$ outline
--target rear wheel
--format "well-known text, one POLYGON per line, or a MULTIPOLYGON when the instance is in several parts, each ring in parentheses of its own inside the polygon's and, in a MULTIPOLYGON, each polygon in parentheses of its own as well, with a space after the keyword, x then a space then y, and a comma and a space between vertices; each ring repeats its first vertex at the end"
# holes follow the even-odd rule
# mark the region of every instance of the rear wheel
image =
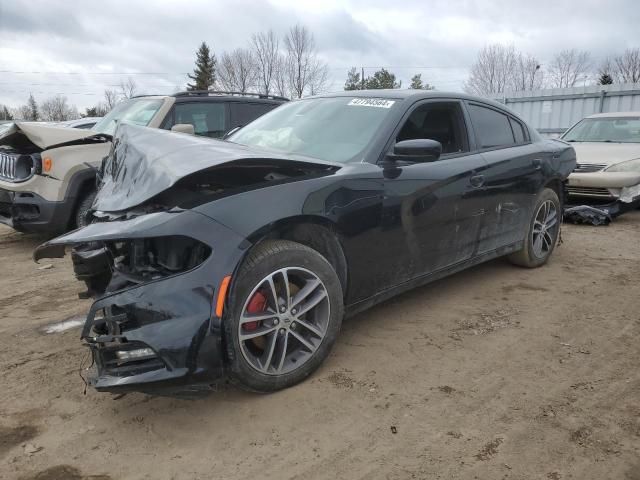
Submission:
POLYGON ((555 191, 546 187, 539 195, 530 222, 523 249, 510 255, 508 260, 517 265, 530 268, 534 268, 542 265, 546 263, 550 257, 557 243, 560 230, 560 222, 562 217, 560 201, 555 191))
POLYGON ((337 337, 344 312, 341 286, 335 271, 325 258, 316 251, 301 244, 283 240, 264 242, 255 247, 243 264, 236 278, 229 302, 229 314, 224 320, 228 356, 233 380, 246 389, 262 392, 274 391, 294 385, 312 373, 328 355, 337 337))

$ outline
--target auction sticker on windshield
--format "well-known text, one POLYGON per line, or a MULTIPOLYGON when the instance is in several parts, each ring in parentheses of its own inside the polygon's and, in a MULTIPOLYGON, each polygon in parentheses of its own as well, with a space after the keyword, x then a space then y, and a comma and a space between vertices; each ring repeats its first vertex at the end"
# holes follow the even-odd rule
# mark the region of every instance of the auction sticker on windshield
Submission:
POLYGON ((382 99, 370 98, 354 98, 347 104, 350 106, 363 106, 383 108, 390 108, 396 101, 382 99))

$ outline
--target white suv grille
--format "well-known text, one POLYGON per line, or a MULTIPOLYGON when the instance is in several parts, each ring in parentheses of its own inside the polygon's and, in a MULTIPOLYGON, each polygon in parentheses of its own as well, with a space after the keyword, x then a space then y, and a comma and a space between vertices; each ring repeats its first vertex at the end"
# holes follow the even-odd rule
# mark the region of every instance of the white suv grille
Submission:
POLYGON ((0 152, 0 180, 12 182, 22 182, 31 178, 36 171, 38 163, 38 159, 34 158, 38 155, 18 154, 13 154, 0 152))
POLYGON ((16 171, 17 156, 0 153, 0 178, 7 180, 11 180, 15 179, 16 171))

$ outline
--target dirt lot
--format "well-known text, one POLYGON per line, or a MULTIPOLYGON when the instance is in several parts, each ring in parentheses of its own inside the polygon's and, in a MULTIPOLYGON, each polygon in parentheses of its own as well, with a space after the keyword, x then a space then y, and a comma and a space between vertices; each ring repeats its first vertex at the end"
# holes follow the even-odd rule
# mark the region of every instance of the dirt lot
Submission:
POLYGON ((203 399, 187 400, 132 394, 123 397, 87 392, 77 372, 87 350, 80 345, 78 328, 55 334, 43 334, 43 326, 85 313, 89 304, 76 299, 81 287, 72 277, 69 258, 53 261, 50 269, 40 269, 29 258, 39 239, 0 228, 0 478, 47 479, 379 479, 640 479, 640 212, 621 217, 612 227, 565 226, 564 241, 548 266, 530 272, 497 260, 399 297, 347 322, 331 358, 305 384, 271 395, 248 394, 227 386, 203 399))

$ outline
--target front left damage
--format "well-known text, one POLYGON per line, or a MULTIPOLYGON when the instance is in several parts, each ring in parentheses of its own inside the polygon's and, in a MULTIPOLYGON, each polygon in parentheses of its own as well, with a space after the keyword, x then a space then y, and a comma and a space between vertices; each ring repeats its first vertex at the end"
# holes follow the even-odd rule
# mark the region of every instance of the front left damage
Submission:
POLYGON ((87 382, 99 390, 156 390, 160 382, 163 389, 174 387, 182 391, 185 385, 209 384, 223 374, 223 361, 220 318, 215 316, 214 299, 224 277, 231 274, 247 246, 243 239, 213 220, 194 212, 184 211, 175 213, 159 212, 126 220, 93 224, 44 244, 34 252, 34 259, 64 256, 66 246, 75 246, 71 254, 76 277, 86 283, 87 289, 82 295, 96 298, 88 313, 81 337, 90 349, 95 363, 87 382), (220 244, 226 244, 225 256, 215 255, 220 244))
POLYGON ((215 308, 225 278, 233 275, 251 243, 231 229, 194 208, 219 198, 257 188, 331 173, 336 167, 278 158, 264 159, 234 145, 122 124, 104 167, 103 183, 94 203, 94 223, 45 243, 35 250, 34 259, 63 257, 69 247, 76 277, 88 287, 81 297, 94 299, 80 337, 92 351, 93 365, 87 383, 102 391, 194 391, 212 384, 224 374, 224 355, 221 319, 215 308), (175 162, 189 154, 191 160, 181 167, 175 162))

